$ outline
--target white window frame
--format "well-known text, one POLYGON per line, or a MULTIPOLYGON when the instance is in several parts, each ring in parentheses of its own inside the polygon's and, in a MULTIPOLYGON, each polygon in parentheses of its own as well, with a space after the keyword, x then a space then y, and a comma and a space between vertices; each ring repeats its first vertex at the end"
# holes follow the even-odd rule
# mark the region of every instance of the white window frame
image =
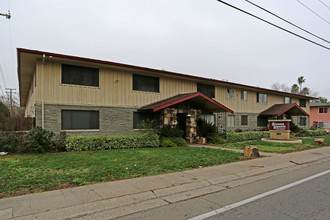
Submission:
POLYGON ((227 126, 230 127, 235 127, 235 115, 228 115, 227 122, 227 126))
POLYGON ((241 100, 242 100, 246 101, 248 98, 248 92, 246 90, 242 90, 241 93, 241 100))
POLYGON ((321 121, 319 122, 318 123, 318 127, 322 129, 325 128, 329 128, 329 121, 321 121), (320 125, 322 122, 322 126, 320 125), (323 125, 326 124, 326 126, 323 125))
POLYGON ((234 99, 235 97, 235 89, 231 88, 227 88, 227 98, 230 99, 234 99))

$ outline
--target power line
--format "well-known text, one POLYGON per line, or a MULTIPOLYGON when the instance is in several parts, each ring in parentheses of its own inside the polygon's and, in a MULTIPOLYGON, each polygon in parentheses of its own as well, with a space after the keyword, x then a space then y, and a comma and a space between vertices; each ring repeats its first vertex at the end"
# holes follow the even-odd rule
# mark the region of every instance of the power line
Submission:
POLYGON ((291 34, 302 39, 319 46, 324 48, 328 50, 330 50, 330 48, 316 42, 302 36, 288 30, 284 28, 270 22, 255 15, 241 9, 237 7, 225 2, 221 0, 217 0, 217 1, 235 9, 249 15, 273 26, 291 34))
POLYGON ((0 70, 2 77, 5 87, 7 87, 6 83, 3 72, 1 65, 1 62, 0 65, 0 70))
POLYGON ((323 20, 329 24, 330 24, 330 22, 325 19, 311 9, 307 6, 298 0, 295 0, 298 2, 310 11, 323 20))
POLYGON ((276 17, 282 20, 299 29, 307 33, 324 41, 328 43, 330 43, 330 41, 327 40, 312 33, 306 30, 283 18, 268 10, 248 0, 244 0, 247 2, 259 8, 276 17))
POLYGON ((323 5, 329 9, 330 9, 330 7, 323 2, 324 1, 319 0, 323 5))

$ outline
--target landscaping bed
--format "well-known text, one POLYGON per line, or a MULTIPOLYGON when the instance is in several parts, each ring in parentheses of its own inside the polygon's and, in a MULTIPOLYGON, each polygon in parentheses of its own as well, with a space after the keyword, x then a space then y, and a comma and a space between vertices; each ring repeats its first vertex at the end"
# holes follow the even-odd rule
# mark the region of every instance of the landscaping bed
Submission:
POLYGON ((241 158, 242 154, 236 152, 202 148, 143 148, 139 149, 125 149, 96 151, 72 152, 34 154, 9 154, 5 156, 0 156, 0 198, 58 189, 103 182, 133 178, 174 172, 239 161, 241 158))
POLYGON ((252 145, 258 147, 259 151, 275 153, 288 153, 292 152, 305 150, 322 147, 315 144, 314 140, 318 138, 324 138, 324 146, 330 146, 330 136, 328 135, 326 136, 314 137, 310 137, 302 138, 302 142, 301 144, 283 143, 276 143, 266 142, 261 140, 257 140, 247 141, 241 142, 229 143, 225 145, 219 145, 217 146, 221 147, 236 149, 244 149, 244 147, 252 145))

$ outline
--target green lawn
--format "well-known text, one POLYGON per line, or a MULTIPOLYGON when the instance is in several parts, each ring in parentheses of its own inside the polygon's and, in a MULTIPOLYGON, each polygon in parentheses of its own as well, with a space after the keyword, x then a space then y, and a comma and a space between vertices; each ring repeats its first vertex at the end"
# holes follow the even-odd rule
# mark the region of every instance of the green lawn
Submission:
POLYGON ((168 173, 196 168, 221 164, 232 162, 240 160, 242 154, 230 151, 202 148, 145 148, 143 149, 130 149, 84 152, 44 153, 46 154, 21 154, 0 156, 0 198, 56 189, 64 188, 100 182, 112 181, 124 179, 168 173))
MULTIPOLYGON (((249 146, 252 145, 256 146, 259 150, 260 151, 266 152, 281 153, 286 153, 304 150, 322 147, 322 146, 319 146, 315 145, 314 140, 318 138, 324 138, 325 140, 325 144, 324 146, 330 146, 330 136, 328 135, 326 136, 319 137, 301 138, 301 139, 303 143, 301 144, 278 143, 274 143, 258 140, 242 142, 233 143, 229 143, 225 145, 221 145, 218 147, 223 147, 237 149, 244 149, 245 146, 249 146)), ((300 138, 296 138, 294 139, 298 139, 300 138)))

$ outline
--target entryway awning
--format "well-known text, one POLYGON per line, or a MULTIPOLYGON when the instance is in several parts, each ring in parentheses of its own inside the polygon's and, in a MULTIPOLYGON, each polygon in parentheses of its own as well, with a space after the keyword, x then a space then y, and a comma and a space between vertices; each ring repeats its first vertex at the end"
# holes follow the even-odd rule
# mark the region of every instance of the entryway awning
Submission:
POLYGON ((194 105, 197 106, 202 109, 205 109, 211 112, 229 112, 233 114, 234 112, 230 109, 226 107, 218 102, 199 92, 196 92, 192 93, 181 94, 150 104, 142 107, 138 110, 151 110, 155 112, 165 108, 184 103, 188 104, 190 108, 194 108, 193 104, 194 105))
POLYGON ((300 107, 296 104, 294 103, 290 103, 292 104, 276 104, 272 106, 259 114, 261 115, 276 116, 280 116, 285 113, 286 114, 293 116, 308 116, 309 118, 309 114, 307 113, 300 107))

